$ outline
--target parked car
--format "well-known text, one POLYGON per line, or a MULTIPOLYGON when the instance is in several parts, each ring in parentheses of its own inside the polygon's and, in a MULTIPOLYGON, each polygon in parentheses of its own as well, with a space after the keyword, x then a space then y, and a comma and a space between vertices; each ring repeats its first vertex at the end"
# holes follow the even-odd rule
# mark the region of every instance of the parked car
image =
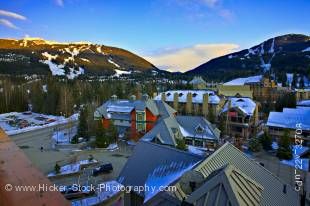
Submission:
POLYGON ((94 193, 94 191, 84 190, 83 191, 76 189, 78 188, 74 188, 71 186, 66 186, 65 189, 60 191, 64 196, 65 198, 69 200, 73 199, 80 198, 93 195, 94 193))
POLYGON ((102 173, 110 173, 113 169, 113 167, 111 163, 106 163, 108 164, 104 164, 94 169, 93 170, 93 174, 94 176, 98 175, 102 173))

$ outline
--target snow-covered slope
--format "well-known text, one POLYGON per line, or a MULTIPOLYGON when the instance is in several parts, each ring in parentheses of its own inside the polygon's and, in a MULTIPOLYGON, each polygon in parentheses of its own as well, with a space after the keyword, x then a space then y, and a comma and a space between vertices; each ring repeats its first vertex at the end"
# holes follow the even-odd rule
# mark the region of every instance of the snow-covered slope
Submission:
POLYGON ((52 75, 65 76, 71 79, 75 78, 82 74, 99 75, 112 75, 117 76, 130 74, 133 72, 150 72, 158 69, 146 60, 130 52, 123 49, 90 43, 91 42, 78 42, 66 43, 53 41, 49 41, 39 38, 25 38, 20 40, 14 39, 0 39, 0 74, 4 73, 9 74, 46 74, 51 73, 52 75))
POLYGON ((285 73, 298 73, 304 75, 308 73, 307 71, 310 67, 310 36, 298 34, 289 34, 287 35, 279 36, 267 40, 259 44, 248 49, 233 53, 220 57, 211 60, 186 73, 186 74, 197 75, 204 75, 213 79, 227 80, 242 76, 252 76, 252 75, 270 71, 279 75, 285 76, 285 73))

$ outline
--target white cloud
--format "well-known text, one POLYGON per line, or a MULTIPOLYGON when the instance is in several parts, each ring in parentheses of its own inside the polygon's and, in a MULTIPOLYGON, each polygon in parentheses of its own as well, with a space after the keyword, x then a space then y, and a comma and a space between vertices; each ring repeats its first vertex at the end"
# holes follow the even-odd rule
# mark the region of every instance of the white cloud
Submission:
POLYGON ((20 20, 25 20, 28 19, 24 16, 13 12, 2 10, 0 10, 0 16, 3 16, 12 18, 20 20))
POLYGON ((159 68, 171 71, 179 71, 184 72, 194 68, 214 58, 228 54, 236 51, 239 47, 239 45, 233 44, 198 44, 190 47, 178 49, 170 50, 171 51, 164 50, 164 52, 153 55, 143 57, 152 63, 159 68))
POLYGON ((14 29, 20 29, 18 27, 13 24, 13 23, 8 20, 4 19, 0 19, 0 25, 2 25, 9 28, 14 29))
POLYGON ((64 0, 55 0, 55 3, 59 6, 64 6, 64 0))

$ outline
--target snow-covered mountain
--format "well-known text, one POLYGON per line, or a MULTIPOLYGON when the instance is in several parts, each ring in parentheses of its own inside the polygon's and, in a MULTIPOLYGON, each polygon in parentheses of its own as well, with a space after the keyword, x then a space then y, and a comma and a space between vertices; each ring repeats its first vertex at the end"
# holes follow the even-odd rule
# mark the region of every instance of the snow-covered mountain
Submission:
POLYGON ((294 73, 302 75, 310 75, 310 36, 298 34, 289 34, 287 35, 279 36, 267 40, 256 46, 237 52, 213 59, 186 73, 190 75, 204 75, 208 78, 213 79, 224 80, 231 79, 235 77, 252 75, 270 71, 270 72, 278 75, 279 77, 284 78, 286 73, 294 73))
POLYGON ((14 39, 0 39, 0 74, 41 74, 64 75, 71 79, 83 74, 96 75, 117 75, 146 72, 160 71, 156 67, 144 59, 126 50, 118 48, 84 42, 62 43, 53 41, 49 41, 39 38, 25 38, 20 40, 14 39))

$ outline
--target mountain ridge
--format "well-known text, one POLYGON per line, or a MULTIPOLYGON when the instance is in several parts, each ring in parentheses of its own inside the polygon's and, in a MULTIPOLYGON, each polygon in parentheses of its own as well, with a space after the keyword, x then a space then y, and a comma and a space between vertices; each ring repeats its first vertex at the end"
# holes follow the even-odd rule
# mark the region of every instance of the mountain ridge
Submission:
POLYGON ((118 76, 124 74, 159 71, 155 66, 143 58, 127 50, 121 48, 89 43, 91 42, 60 42, 45 40, 41 38, 26 38, 22 39, 0 39, 0 74, 50 74, 60 76, 66 76, 69 78, 75 78, 82 74, 99 75, 114 75, 118 76))
POLYGON ((271 38, 261 43, 250 48, 235 52, 219 57, 213 59, 191 70, 184 73, 186 75, 202 75, 209 79, 226 80, 241 76, 260 74, 269 71, 278 75, 280 79, 284 78, 284 73, 299 73, 303 75, 310 75, 310 36, 301 34, 288 34, 271 38), (222 76, 224 72, 226 76, 222 76))

